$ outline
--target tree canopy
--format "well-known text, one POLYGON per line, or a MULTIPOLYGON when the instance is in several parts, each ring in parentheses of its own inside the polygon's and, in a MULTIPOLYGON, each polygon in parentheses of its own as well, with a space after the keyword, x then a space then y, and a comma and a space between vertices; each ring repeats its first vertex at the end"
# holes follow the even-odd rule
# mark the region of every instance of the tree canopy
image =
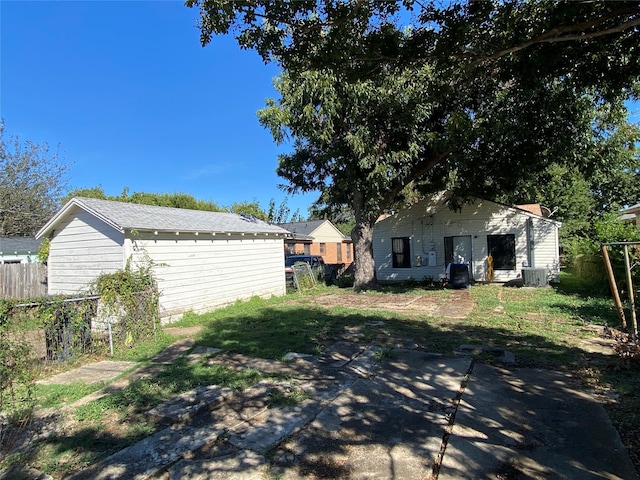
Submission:
POLYGON ((189 194, 177 192, 175 193, 157 193, 137 192, 129 193, 129 189, 125 187, 119 196, 110 196, 106 194, 101 186, 90 188, 82 188, 69 191, 63 200, 63 204, 75 197, 83 197, 148 205, 197 210, 201 210, 217 212, 226 211, 228 210, 218 205, 212 201, 199 200, 189 194))
POLYGON ((640 126, 628 122, 623 110, 612 111, 608 108, 598 108, 592 128, 593 134, 592 147, 578 163, 560 157, 557 162, 542 170, 529 172, 518 188, 497 198, 500 202, 516 204, 538 202, 550 208, 554 218, 563 222, 563 226, 560 232, 562 244, 577 237, 586 238, 598 238, 595 222, 611 213, 619 215, 621 206, 640 203, 640 149, 636 148, 640 141, 640 126))
POLYGON ((187 6, 200 6, 201 42, 206 45, 217 34, 233 33, 241 47, 255 49, 265 61, 274 61, 284 69, 276 84, 280 98, 269 102, 259 114, 260 122, 272 131, 275 141, 294 140, 294 152, 280 156, 278 173, 289 182, 289 192, 320 190, 325 204, 351 204, 355 216, 356 290, 376 284, 371 243, 373 225, 381 211, 407 200, 407 194, 426 194, 446 188, 453 192, 453 206, 473 196, 492 198, 519 190, 530 177, 558 165, 581 170, 592 160, 596 142, 616 134, 607 122, 597 125, 597 110, 604 108, 624 112, 624 99, 637 98, 639 73, 640 2, 475 1, 463 2, 362 1, 232 2, 221 0, 187 0, 187 6))
MULTIPOLYGON (((271 198, 268 211, 263 210, 257 200, 236 202, 229 206, 221 206, 213 201, 200 200, 187 193, 158 193, 136 192, 130 193, 129 189, 125 187, 120 195, 112 196, 106 194, 101 186, 89 188, 82 188, 70 190, 62 200, 63 205, 74 197, 84 197, 149 205, 219 212, 227 212, 239 214, 251 215, 261 220, 271 223, 284 223, 289 221, 289 209, 285 206, 288 202, 284 199, 277 210, 275 200, 271 198)), ((297 211, 292 217, 297 221, 301 218, 297 211)))
POLYGON ((18 135, 5 135, 4 121, 0 121, 0 236, 32 236, 57 210, 59 200, 66 188, 68 164, 57 152, 52 152, 46 143, 38 144, 31 141, 22 141, 18 135))

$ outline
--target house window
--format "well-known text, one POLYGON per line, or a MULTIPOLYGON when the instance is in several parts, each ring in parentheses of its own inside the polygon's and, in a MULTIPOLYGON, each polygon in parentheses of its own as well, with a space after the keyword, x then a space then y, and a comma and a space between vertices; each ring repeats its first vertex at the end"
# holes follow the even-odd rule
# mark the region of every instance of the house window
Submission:
POLYGON ((319 246, 320 250, 320 254, 322 255, 326 253, 326 244, 324 243, 320 243, 319 246))
POLYGON ((309 255, 310 255, 310 244, 304 244, 304 254, 309 255))
POLYGON ((516 265, 515 242, 515 234, 505 234, 503 235, 487 235, 487 241, 488 251, 493 258, 493 262, 494 270, 514 270, 516 265))
POLYGON ((410 246, 409 237, 401 237, 399 238, 392 238, 392 246, 393 268, 410 268, 410 246))
POLYGON ((336 242, 337 254, 337 262, 340 263, 342 262, 342 244, 338 242, 337 244, 336 242))
POLYGON ((351 261, 352 257, 352 253, 351 255, 352 250, 352 246, 351 244, 347 244, 346 251, 346 255, 347 261, 351 261))

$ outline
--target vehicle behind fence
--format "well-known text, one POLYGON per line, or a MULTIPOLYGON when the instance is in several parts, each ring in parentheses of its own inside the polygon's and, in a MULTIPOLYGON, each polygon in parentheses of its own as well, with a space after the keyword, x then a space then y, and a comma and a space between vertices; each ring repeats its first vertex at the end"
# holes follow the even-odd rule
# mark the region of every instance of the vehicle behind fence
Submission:
POLYGON ((0 299, 21 299, 43 297, 47 294, 47 270, 45 265, 38 263, 18 263, 16 264, 0 264, 0 299))

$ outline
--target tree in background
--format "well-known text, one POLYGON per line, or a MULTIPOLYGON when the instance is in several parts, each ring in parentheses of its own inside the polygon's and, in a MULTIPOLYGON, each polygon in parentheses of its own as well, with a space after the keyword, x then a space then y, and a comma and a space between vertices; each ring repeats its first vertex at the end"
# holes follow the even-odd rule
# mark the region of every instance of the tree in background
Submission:
POLYGON ((265 211, 261 209, 259 203, 255 200, 251 202, 245 201, 238 203, 234 202, 228 209, 229 212, 244 215, 250 215, 256 218, 264 221, 268 221, 268 215, 265 211))
POLYGON ((189 194, 183 193, 153 193, 139 192, 129 193, 129 189, 125 187, 119 196, 112 196, 106 195, 102 187, 97 185, 97 187, 76 189, 69 191, 62 201, 63 205, 74 197, 83 197, 114 201, 168 207, 210 211, 217 212, 228 211, 224 208, 219 206, 214 202, 210 201, 199 200, 189 194))
POLYGON ((279 224, 304 221, 304 218, 300 214, 298 209, 290 216, 290 209, 288 206, 288 201, 286 197, 280 204, 280 205, 276 207, 275 199, 270 199, 269 208, 267 215, 269 223, 275 224, 279 224))
POLYGON ((553 218, 564 222, 560 233, 562 246, 566 248, 575 241, 591 240, 598 241, 600 237, 596 230, 597 222, 617 217, 621 206, 640 203, 640 151, 637 147, 640 141, 640 126, 627 122, 626 113, 620 109, 611 112, 608 105, 596 107, 596 116, 593 126, 592 148, 583 158, 574 160, 561 159, 544 170, 527 172, 518 188, 498 198, 502 202, 515 204, 537 202, 549 207, 553 213, 553 218))
MULTIPOLYGON (((281 203, 279 213, 280 217, 276 217, 275 200, 271 198, 269 212, 265 212, 260 206, 257 200, 232 203, 229 207, 219 206, 216 202, 199 200, 189 194, 183 193, 153 193, 139 192, 129 193, 129 189, 125 187, 120 195, 116 196, 106 195, 102 187, 98 186, 91 188, 82 188, 69 191, 62 201, 63 205, 74 197, 83 197, 140 204, 218 212, 226 212, 247 215, 272 223, 285 223, 288 219, 281 222, 273 221, 279 218, 288 218, 289 210, 286 206, 286 199, 281 203)), ((294 221, 302 220, 297 211, 292 218, 298 218, 294 221)))
POLYGON ((0 123, 0 236, 32 236, 57 210, 61 196, 66 189, 68 180, 67 175, 68 165, 56 152, 52 152, 46 143, 39 144, 29 141, 23 141, 16 135, 6 136, 4 119, 0 123))
POLYGON ((240 46, 257 50, 264 60, 278 63, 284 70, 276 85, 281 99, 271 100, 259 115, 261 123, 270 129, 277 142, 294 139, 294 152, 279 157, 278 173, 289 182, 288 192, 321 191, 324 203, 335 207, 349 203, 355 215, 354 239, 356 260, 355 289, 366 289, 376 284, 371 242, 373 226, 380 213, 393 206, 408 202, 407 192, 427 194, 444 189, 452 191, 454 208, 471 197, 492 198, 517 190, 528 174, 546 171, 557 163, 580 168, 593 150, 598 106, 607 105, 613 110, 624 111, 624 100, 638 97, 635 89, 639 75, 640 6, 638 2, 477 1, 425 2, 402 1, 350 2, 325 0, 300 2, 187 0, 188 7, 200 6, 201 43, 206 46, 214 35, 233 31, 240 46))

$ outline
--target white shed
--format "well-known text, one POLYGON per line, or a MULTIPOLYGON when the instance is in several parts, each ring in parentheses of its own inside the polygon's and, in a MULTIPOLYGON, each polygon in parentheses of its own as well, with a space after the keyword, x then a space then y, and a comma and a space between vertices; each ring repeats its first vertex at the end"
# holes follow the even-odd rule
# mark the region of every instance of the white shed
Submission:
POLYGON ((76 197, 69 201, 37 234, 37 238, 51 237, 48 265, 48 294, 75 294, 84 290, 101 273, 111 273, 124 268, 129 259, 134 267, 139 262, 149 260, 154 264, 153 271, 160 293, 160 315, 164 322, 177 318, 187 311, 201 313, 239 300, 257 296, 283 295, 286 291, 284 269, 284 238, 288 231, 252 217, 229 213, 201 211, 144 205, 76 197))
POLYGON ((488 253, 492 255, 494 272, 493 281, 506 282, 521 278, 523 269, 545 269, 552 281, 559 280, 559 244, 558 233, 561 223, 521 208, 512 207, 485 200, 478 200, 474 203, 463 206, 460 211, 451 210, 446 203, 446 195, 440 194, 431 199, 422 201, 375 223, 373 235, 373 249, 378 281, 386 282, 401 281, 411 279, 419 281, 429 278, 438 280, 444 276, 447 265, 451 263, 463 263, 468 265, 471 280, 488 281, 488 253))

